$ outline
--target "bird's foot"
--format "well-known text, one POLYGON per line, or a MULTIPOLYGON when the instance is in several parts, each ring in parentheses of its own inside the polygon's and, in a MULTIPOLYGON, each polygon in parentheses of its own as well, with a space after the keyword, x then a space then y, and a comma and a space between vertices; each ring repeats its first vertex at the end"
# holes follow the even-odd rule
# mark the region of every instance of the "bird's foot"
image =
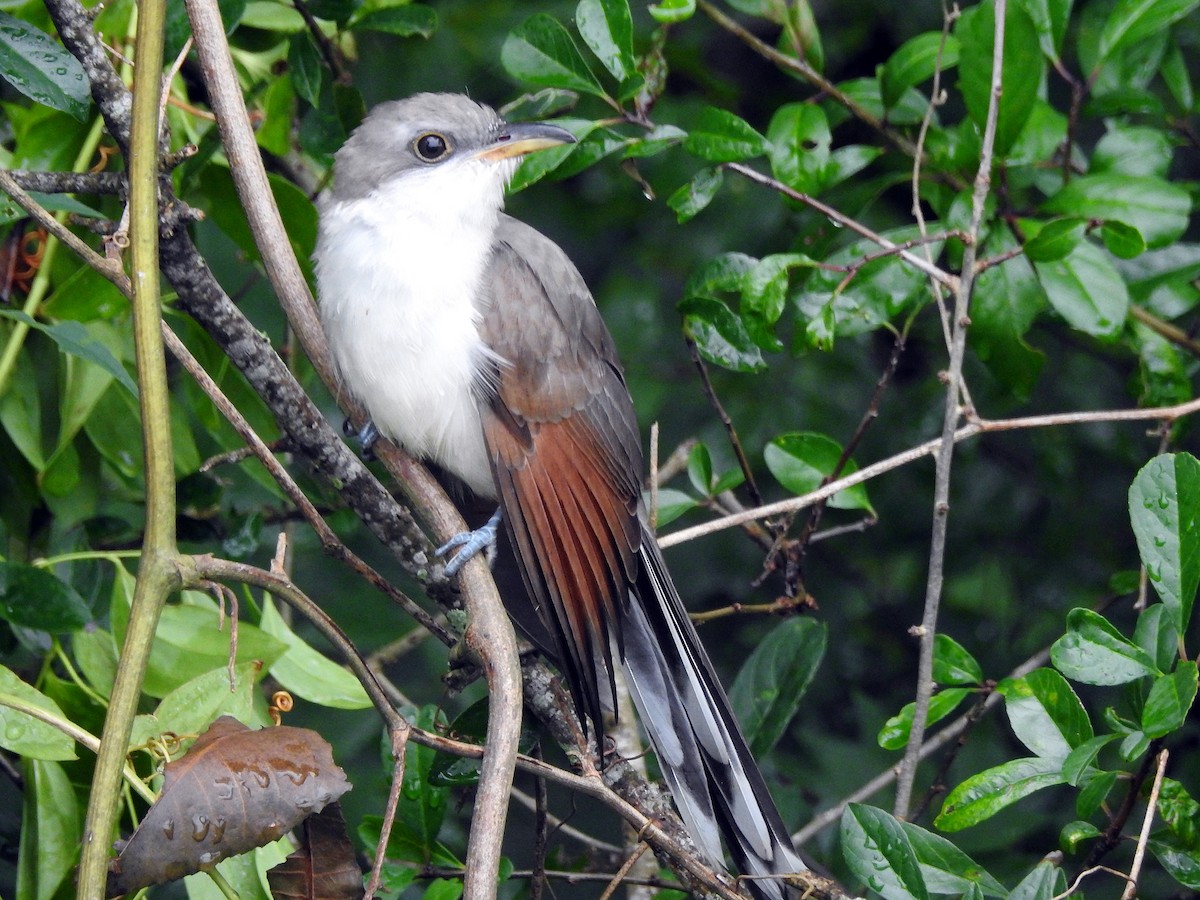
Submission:
POLYGON ((482 527, 472 531, 462 532, 454 536, 443 545, 436 549, 435 554, 440 558, 457 548, 457 552, 448 561, 445 568, 447 578, 456 575, 467 562, 482 551, 486 551, 489 564, 494 556, 502 511, 498 509, 482 527))
POLYGON ((364 459, 374 459, 372 447, 381 435, 371 419, 368 419, 361 429, 355 431, 350 419, 345 419, 343 423, 343 433, 356 439, 360 445, 361 454, 364 459))

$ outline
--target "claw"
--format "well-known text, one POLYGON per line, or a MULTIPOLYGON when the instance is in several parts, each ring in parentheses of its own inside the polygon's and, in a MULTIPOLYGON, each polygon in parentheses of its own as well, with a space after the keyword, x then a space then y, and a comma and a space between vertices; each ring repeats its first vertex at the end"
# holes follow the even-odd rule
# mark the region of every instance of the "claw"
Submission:
POLYGON ((489 560, 494 555, 498 532, 498 528, 503 512, 498 508, 490 519, 478 529, 457 534, 444 544, 436 549, 435 556, 444 557, 449 551, 459 548, 445 566, 446 577, 454 577, 468 561, 482 551, 487 551, 489 560))
POLYGON ((349 418, 343 420, 342 430, 345 435, 354 437, 360 445, 361 454, 364 459, 369 460, 374 458, 371 448, 381 435, 372 420, 368 419, 366 423, 356 432, 349 418))

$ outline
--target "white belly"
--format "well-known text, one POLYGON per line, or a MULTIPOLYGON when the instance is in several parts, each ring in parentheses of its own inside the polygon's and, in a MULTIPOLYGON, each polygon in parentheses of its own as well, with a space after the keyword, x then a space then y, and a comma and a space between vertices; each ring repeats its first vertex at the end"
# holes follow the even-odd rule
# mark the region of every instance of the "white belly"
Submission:
MULTIPOLYGON (((363 403, 379 431, 418 456, 435 462, 463 480, 479 495, 495 497, 495 486, 484 444, 478 402, 476 371, 493 356, 477 333, 480 313, 473 304, 491 243, 494 222, 422 222, 404 215, 388 199, 386 186, 363 200, 326 204, 322 214, 316 270, 324 326, 343 388, 363 403)), ((405 178, 406 199, 410 199, 415 186, 405 178)))

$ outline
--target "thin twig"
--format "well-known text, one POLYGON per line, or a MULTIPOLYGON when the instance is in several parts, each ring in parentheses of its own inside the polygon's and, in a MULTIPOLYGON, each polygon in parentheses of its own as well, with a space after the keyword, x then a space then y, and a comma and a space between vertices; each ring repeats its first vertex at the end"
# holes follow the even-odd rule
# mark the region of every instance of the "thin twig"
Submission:
MULTIPOLYGON (((943 442, 941 438, 936 438, 875 463, 801 496, 734 513, 712 521, 670 533, 659 538, 659 544, 663 549, 754 521, 806 508, 841 491, 938 452, 943 442)), ((998 420, 974 419, 956 430, 951 437, 954 444, 985 433, 1107 422, 1135 422, 1154 421, 1171 422, 1200 412, 1200 397, 1174 406, 1136 409, 1051 414, 998 420)))
MULTIPOLYGON (((826 828, 839 821, 846 807, 850 804, 867 800, 894 782, 897 776, 897 767, 892 766, 876 776, 832 807, 814 816, 811 821, 792 837, 797 846, 802 846, 826 828)), ((970 720, 971 712, 968 712, 924 742, 920 751, 920 758, 924 760, 938 751, 949 742, 957 739, 972 724, 970 720)), ((1020 664, 1009 673, 1008 678, 1019 678, 1049 662, 1049 650, 1041 650, 1020 664)), ((985 710, 990 710, 1000 703, 1001 695, 993 692, 985 698, 983 705, 985 710)))
MULTIPOLYGON (((685 340, 692 360, 700 376, 702 387, 710 405, 717 414, 741 468, 747 489, 755 506, 762 503, 762 496, 755 481, 752 468, 748 460, 734 424, 721 403, 709 376, 706 364, 701 356, 697 343, 690 335, 686 335, 685 340)), ((706 493, 710 490, 711 485, 704 485, 706 493)))
POLYGON ((962 374, 970 302, 974 284, 974 264, 986 200, 991 184, 991 167, 1002 82, 1006 0, 996 0, 994 11, 995 26, 990 99, 981 147, 980 163, 974 184, 971 219, 963 255, 962 273, 955 288, 955 306, 949 364, 947 372, 942 437, 936 460, 933 513, 929 569, 921 624, 918 630, 920 646, 913 718, 906 750, 898 778, 893 811, 897 818, 907 818, 923 739, 933 685, 932 673, 934 644, 944 577, 945 550, 948 526, 951 468, 955 443, 952 438, 960 417, 960 397, 963 383, 962 374))
POLYGON ((857 220, 824 203, 746 165, 739 163, 725 163, 722 168, 736 172, 753 181, 778 192, 797 202, 807 205, 841 225, 884 248, 895 253, 900 258, 924 274, 951 289, 957 289, 959 278, 879 234, 857 220))
POLYGON ((1128 877, 1128 882, 1122 895, 1122 900, 1133 900, 1136 894, 1136 888, 1144 858, 1151 827, 1154 817, 1169 755, 1168 750, 1164 748, 1157 755, 1157 768, 1147 806, 1132 865, 1128 877))
POLYGON ((784 54, 743 27, 707 0, 699 0, 698 7, 724 29, 732 34, 764 58, 782 68, 799 76, 849 111, 852 115, 873 129, 908 156, 914 156, 920 151, 906 137, 890 128, 883 121, 843 92, 836 85, 825 78, 804 60, 784 54))

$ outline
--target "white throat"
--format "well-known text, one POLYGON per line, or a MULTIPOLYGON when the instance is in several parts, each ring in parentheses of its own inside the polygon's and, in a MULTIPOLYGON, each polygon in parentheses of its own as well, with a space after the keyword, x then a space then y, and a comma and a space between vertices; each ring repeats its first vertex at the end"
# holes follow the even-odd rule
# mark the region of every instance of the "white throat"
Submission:
POLYGON ((479 410, 477 372, 494 356, 479 337, 479 295, 512 165, 465 159, 407 173, 352 201, 323 197, 315 265, 323 322, 343 388, 363 403, 379 431, 420 456, 434 461, 466 482, 476 493, 494 498, 495 487, 484 445, 479 410))

